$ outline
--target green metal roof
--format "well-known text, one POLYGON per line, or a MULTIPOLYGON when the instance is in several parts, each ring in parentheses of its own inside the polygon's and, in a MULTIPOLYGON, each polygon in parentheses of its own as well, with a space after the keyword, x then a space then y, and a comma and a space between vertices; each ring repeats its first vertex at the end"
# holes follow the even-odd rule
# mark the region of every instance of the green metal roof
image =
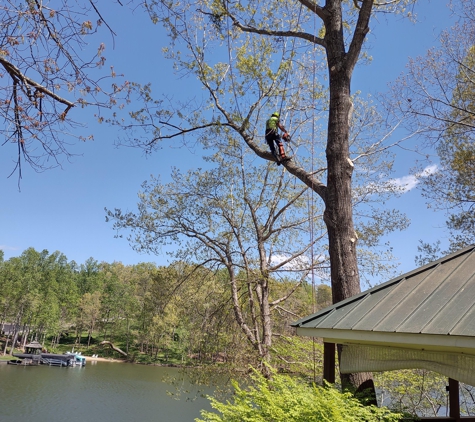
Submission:
POLYGON ((298 334, 325 338, 338 343, 376 343, 417 344, 419 348, 427 344, 443 346, 450 348, 461 347, 475 349, 475 246, 471 246, 398 277, 369 290, 340 302, 290 324, 297 329, 298 334))

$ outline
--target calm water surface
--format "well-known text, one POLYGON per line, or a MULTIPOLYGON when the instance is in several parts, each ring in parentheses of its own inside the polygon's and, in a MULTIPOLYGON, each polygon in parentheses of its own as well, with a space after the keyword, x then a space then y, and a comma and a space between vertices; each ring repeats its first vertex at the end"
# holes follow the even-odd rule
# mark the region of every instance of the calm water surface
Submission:
POLYGON ((88 362, 85 368, 64 368, 44 366, 28 367, 0 364, 0 422, 18 422, 25 421, 48 422, 178 422, 192 421, 200 415, 200 409, 211 409, 208 400, 200 394, 212 394, 212 390, 190 385, 181 371, 175 368, 167 368, 128 364, 99 362, 95 363, 88 362), (188 391, 177 396, 176 384, 188 391), (175 379, 174 384, 170 383, 171 378, 175 379))

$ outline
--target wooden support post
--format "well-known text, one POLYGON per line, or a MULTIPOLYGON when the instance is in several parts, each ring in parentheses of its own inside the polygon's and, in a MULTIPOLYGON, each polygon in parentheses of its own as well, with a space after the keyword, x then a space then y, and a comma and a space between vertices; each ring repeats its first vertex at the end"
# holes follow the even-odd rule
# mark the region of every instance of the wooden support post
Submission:
POLYGON ((460 413, 459 389, 459 381, 449 378, 449 416, 457 422, 461 422, 460 413))
POLYGON ((323 379, 329 383, 334 384, 335 382, 335 343, 328 343, 324 342, 323 370, 323 379))

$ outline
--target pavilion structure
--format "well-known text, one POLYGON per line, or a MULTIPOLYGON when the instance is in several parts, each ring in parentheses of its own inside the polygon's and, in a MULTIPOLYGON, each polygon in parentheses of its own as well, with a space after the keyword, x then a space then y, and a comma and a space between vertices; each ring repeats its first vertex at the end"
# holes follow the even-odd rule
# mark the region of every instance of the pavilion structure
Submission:
POLYGON ((26 345, 25 346, 25 353, 35 355, 40 355, 42 351, 43 347, 38 341, 35 340, 30 343, 26 345))
POLYGON ((458 422, 475 422, 475 417, 461 416, 459 400, 459 381, 475 387, 475 246, 472 246, 421 267, 299 320, 292 324, 300 335, 323 338, 324 344, 324 379, 331 383, 335 382, 335 344, 341 344, 340 369, 341 373, 367 372, 417 368, 431 370, 447 376, 449 380, 449 418, 420 418, 426 421, 448 420, 458 422))

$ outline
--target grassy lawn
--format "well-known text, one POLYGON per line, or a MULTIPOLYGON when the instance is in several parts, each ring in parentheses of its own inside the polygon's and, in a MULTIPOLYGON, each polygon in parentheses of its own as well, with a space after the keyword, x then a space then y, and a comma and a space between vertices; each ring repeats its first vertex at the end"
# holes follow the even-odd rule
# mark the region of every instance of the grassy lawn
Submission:
POLYGON ((7 355, 6 356, 0 355, 0 361, 3 361, 16 360, 17 358, 7 355))

